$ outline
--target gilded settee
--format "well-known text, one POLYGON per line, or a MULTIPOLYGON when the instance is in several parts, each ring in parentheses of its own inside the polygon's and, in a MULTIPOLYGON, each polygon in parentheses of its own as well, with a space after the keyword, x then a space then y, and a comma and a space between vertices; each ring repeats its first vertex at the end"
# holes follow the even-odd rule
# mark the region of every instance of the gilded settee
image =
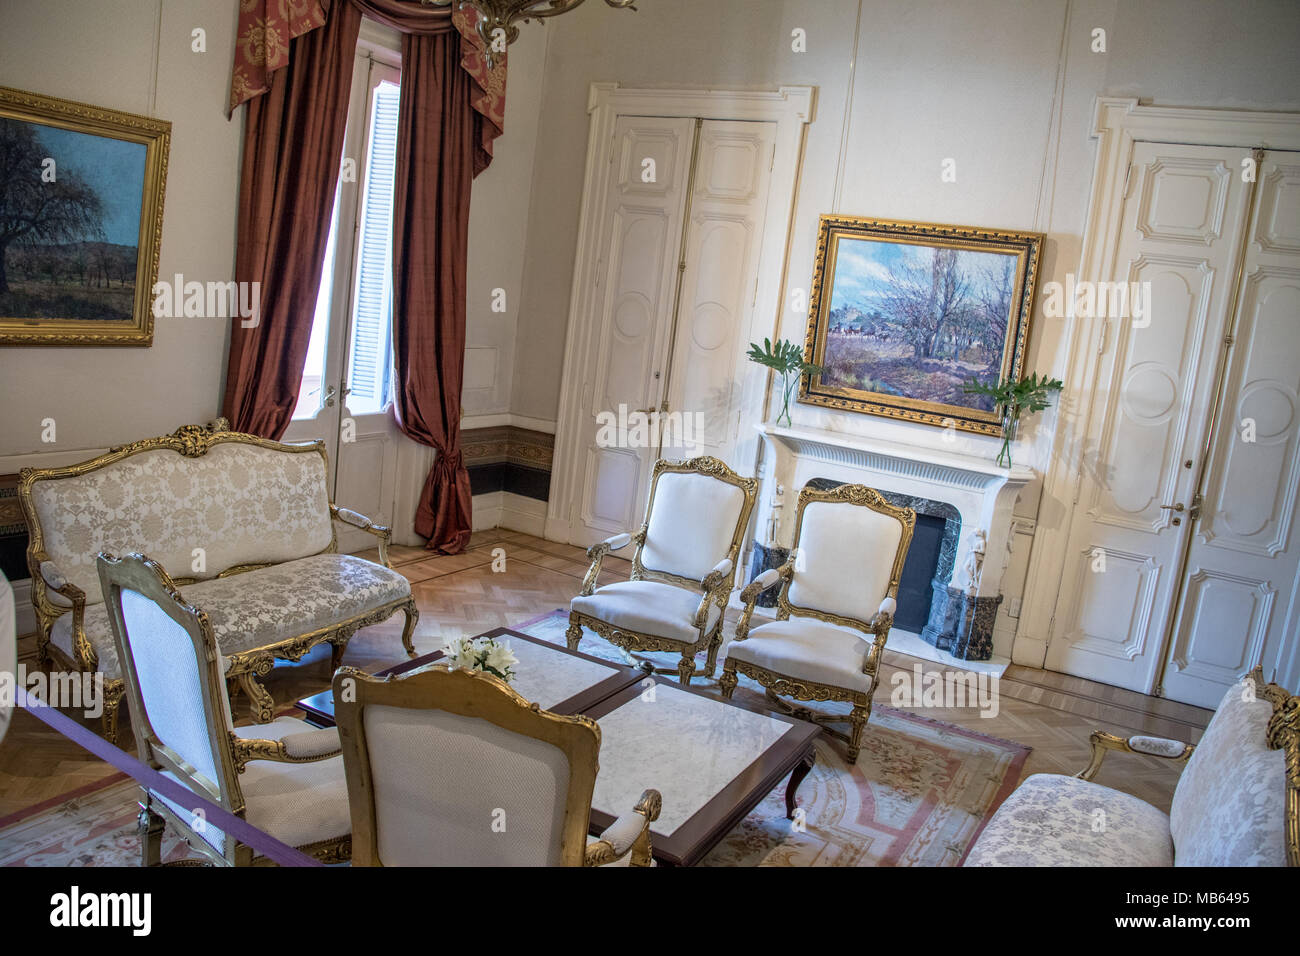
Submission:
POLYGON ((412 636, 418 615, 408 582, 388 566, 389 530, 329 501, 327 455, 322 442, 284 444, 228 430, 224 418, 207 426, 185 425, 171 435, 133 442, 75 466, 22 470, 18 494, 29 525, 28 557, 40 663, 104 674, 104 735, 115 741, 123 681, 95 563, 100 553, 144 553, 165 568, 189 600, 206 609, 224 661, 226 679, 247 693, 255 721, 268 722, 274 717, 274 701, 260 682, 279 660, 298 660, 314 646, 329 641, 336 667, 353 633, 404 611, 403 645, 413 655, 412 636), (377 537, 381 564, 337 552, 336 520, 362 529, 377 537))

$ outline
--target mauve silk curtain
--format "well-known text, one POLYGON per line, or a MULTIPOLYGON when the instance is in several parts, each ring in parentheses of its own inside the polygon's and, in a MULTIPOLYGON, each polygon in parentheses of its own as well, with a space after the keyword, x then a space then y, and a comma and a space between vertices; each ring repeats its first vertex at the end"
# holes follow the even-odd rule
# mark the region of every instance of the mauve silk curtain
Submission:
MULTIPOLYGON (((311 193, 315 216, 306 201, 288 203, 289 217, 278 215, 286 192, 277 185, 284 170, 313 167, 318 156, 283 135, 304 123, 282 120, 272 126, 250 102, 242 194, 239 262, 245 261, 246 239, 261 235, 292 245, 296 228, 305 232, 300 245, 313 245, 310 257, 284 263, 304 292, 268 311, 266 285, 263 290, 263 321, 257 328, 233 330, 226 400, 227 415, 236 428, 275 437, 282 434, 292 415, 312 321, 341 150, 351 66, 361 11, 403 32, 403 74, 399 117, 393 246, 393 335, 396 372, 396 418, 405 435, 436 450, 435 461, 421 493, 414 527, 431 549, 453 554, 463 549, 471 532, 471 491, 459 443, 465 333, 468 215, 472 178, 490 163, 492 142, 502 129, 505 64, 489 71, 467 14, 394 0, 337 0, 326 26, 294 41, 288 70, 277 72, 263 100, 288 96, 281 82, 285 75, 316 77, 314 109, 300 105, 306 113, 338 122, 327 192, 311 193), (345 46, 342 67, 318 53, 298 53, 312 37, 331 52, 345 46), (270 209, 245 232, 243 208, 270 209), (274 331, 262 330, 275 315, 274 331)), ((273 258, 263 252, 261 276, 283 278, 273 258)))
POLYGON ((289 65, 269 76, 269 90, 248 103, 242 164, 235 280, 260 283, 260 310, 256 324, 246 328, 238 319, 232 323, 223 413, 235 430, 278 440, 292 419, 309 342, 339 172, 356 44, 362 15, 351 3, 338 3, 323 26, 292 41, 289 65))

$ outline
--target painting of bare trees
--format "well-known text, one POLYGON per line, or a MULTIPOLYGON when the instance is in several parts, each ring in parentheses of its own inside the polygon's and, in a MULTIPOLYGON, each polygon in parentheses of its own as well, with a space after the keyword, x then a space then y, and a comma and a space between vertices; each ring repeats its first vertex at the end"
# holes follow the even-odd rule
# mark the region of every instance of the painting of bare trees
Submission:
POLYGON ((157 233, 161 222, 161 179, 156 130, 141 130, 137 119, 164 132, 168 124, 9 90, 0 90, 0 344, 147 344, 152 328, 149 293, 156 270, 157 233), (127 135, 113 135, 124 125, 127 135))
POLYGON ((800 400, 994 434, 998 421, 990 400, 962 391, 970 380, 995 383, 1019 363, 1027 330, 1030 269, 1036 270, 1039 237, 1033 234, 988 232, 967 228, 823 217, 808 339, 811 358, 823 371, 806 377, 800 400))

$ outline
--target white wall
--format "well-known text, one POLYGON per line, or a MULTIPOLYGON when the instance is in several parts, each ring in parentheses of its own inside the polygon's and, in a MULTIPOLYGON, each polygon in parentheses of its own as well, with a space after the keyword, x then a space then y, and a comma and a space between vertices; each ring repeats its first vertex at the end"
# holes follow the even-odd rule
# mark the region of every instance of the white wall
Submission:
MULTIPOLYGON (((241 122, 224 117, 233 47, 236 5, 187 0, 100 0, 94 4, 69 0, 6 0, 0 7, 0 85, 170 120, 173 125, 164 206, 160 277, 182 272, 187 279, 226 280, 233 276, 241 122), (191 31, 200 26, 206 31, 207 53, 191 52, 191 31)), ((172 431, 182 423, 209 420, 220 412, 229 319, 157 319, 151 348, 2 348, 0 356, 0 460, 35 453, 30 465, 51 453, 97 448, 172 431), (41 443, 41 419, 55 418, 57 444, 41 443)))

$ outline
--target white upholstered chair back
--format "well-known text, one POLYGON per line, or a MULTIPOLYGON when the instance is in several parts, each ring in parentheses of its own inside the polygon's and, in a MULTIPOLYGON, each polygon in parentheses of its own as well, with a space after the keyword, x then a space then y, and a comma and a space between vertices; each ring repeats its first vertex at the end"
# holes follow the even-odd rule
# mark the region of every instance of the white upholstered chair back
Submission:
POLYGON ((232 721, 219 654, 206 616, 185 603, 164 570, 150 559, 136 553, 119 558, 101 555, 99 572, 122 668, 126 694, 140 759, 207 793, 214 800, 228 806, 243 799, 231 781, 234 775, 229 739, 232 721))
MULTIPOLYGON (((127 647, 133 662, 141 699, 150 725, 158 740, 220 789, 219 756, 214 753, 202 691, 202 675, 194 648, 185 629, 170 617, 151 599, 136 591, 122 590, 121 597, 127 647)), ((228 727, 230 723, 228 710, 222 715, 228 727)))
MULTIPOLYGON (((894 596, 906 546, 910 544, 911 528, 898 514, 873 509, 868 490, 859 486, 843 486, 828 493, 842 495, 828 500, 806 489, 801 494, 798 526, 792 555, 794 566, 786 597, 791 605, 867 622, 874 617, 884 598, 894 596)), ((881 498, 876 503, 889 507, 881 498)))
POLYGON ((661 470, 656 470, 646 522, 646 538, 640 553, 640 562, 646 570, 663 572, 696 581, 701 580, 722 560, 728 557, 742 530, 740 526, 747 519, 753 501, 743 487, 712 474, 661 470))
POLYGON ((485 674, 435 667, 385 682, 347 667, 339 670, 334 680, 336 708, 352 811, 354 865, 417 866, 517 866, 580 865, 583 859, 600 735, 594 721, 538 711, 500 680, 485 674))
POLYGON ((548 866, 558 864, 569 779, 568 759, 555 745, 500 728, 483 719, 434 710, 416 710, 384 706, 367 707, 364 716, 374 792, 374 814, 379 858, 388 866, 448 865, 453 866, 548 866))
POLYGON ((102 601, 96 566, 97 553, 143 552, 179 576, 206 580, 235 565, 283 562, 325 551, 333 542, 325 457, 321 448, 273 444, 231 431, 214 435, 203 453, 192 457, 170 446, 155 447, 151 444, 176 439, 151 439, 120 450, 123 456, 82 472, 79 466, 42 473, 30 485, 30 499, 44 549, 68 580, 85 592, 88 605, 102 601), (195 565, 195 548, 203 549, 203 563, 195 565))

